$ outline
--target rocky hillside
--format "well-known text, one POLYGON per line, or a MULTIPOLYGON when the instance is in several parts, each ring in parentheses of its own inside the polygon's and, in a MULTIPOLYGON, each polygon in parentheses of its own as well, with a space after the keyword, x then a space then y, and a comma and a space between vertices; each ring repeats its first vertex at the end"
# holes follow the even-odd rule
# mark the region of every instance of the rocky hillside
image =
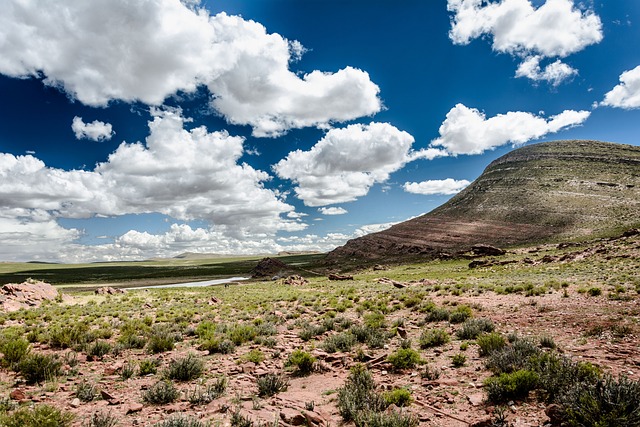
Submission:
POLYGON ((504 247, 548 241, 576 240, 613 234, 640 224, 640 147, 594 141, 577 141, 573 140, 541 143, 517 149, 491 163, 477 180, 442 206, 422 216, 396 225, 387 230, 352 240, 328 254, 327 261, 402 259, 409 257, 433 257, 468 251, 472 245, 480 243, 504 247))

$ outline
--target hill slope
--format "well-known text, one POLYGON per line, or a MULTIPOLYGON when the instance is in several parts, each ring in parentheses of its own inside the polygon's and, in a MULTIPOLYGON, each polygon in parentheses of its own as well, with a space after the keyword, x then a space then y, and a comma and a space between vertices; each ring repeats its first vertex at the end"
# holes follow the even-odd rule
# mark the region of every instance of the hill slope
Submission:
POLYGON ((443 205, 425 215, 396 225, 387 230, 352 240, 328 254, 327 261, 354 259, 396 259, 411 256, 430 257, 442 254, 468 251, 472 245, 480 243, 506 247, 548 241, 572 240, 615 233, 640 224, 640 147, 594 141, 556 141, 532 145, 517 149, 497 159, 489 165, 478 179, 443 205))

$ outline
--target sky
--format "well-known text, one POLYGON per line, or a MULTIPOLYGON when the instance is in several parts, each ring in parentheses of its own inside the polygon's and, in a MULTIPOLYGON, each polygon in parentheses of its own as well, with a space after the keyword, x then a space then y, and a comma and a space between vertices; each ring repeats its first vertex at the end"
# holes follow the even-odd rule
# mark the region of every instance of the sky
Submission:
POLYGON ((229 254, 271 254, 283 251, 328 251, 355 238, 423 214, 439 206, 476 179, 491 161, 525 144, 561 139, 590 139, 640 145, 640 1, 515 0, 91 0, 5 0, 0 18, 0 261, 97 262, 171 257, 186 252, 229 254))

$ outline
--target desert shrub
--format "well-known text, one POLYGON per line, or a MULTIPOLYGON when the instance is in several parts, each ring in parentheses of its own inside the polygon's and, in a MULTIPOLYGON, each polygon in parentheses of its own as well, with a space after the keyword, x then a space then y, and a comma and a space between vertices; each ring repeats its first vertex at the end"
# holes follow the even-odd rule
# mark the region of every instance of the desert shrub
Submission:
POLYGON ((245 324, 238 325, 234 325, 227 333, 228 339, 232 342, 237 346, 239 346, 254 339, 257 335, 256 329, 253 325, 245 324))
POLYGON ((165 378, 178 381, 189 381, 200 377, 204 370, 204 362, 196 355, 190 352, 187 356, 178 359, 172 360, 164 373, 165 378))
POLYGON ((0 425, 4 427, 66 427, 70 426, 74 418, 71 413, 65 412, 46 404, 43 404, 32 407, 34 408, 23 407, 9 414, 3 414, 0 418, 0 425))
POLYGON ((127 333, 129 334, 122 335, 118 338, 117 342, 125 348, 130 349, 141 349, 145 347, 147 340, 145 337, 137 335, 133 333, 127 333))
POLYGON ((310 374, 313 370, 314 365, 317 359, 309 353, 299 349, 295 349, 289 356, 286 362, 286 366, 294 367, 295 371, 293 372, 297 375, 306 375, 310 374))
POLYGON ((199 348, 202 350, 207 351, 211 354, 219 353, 222 354, 230 354, 235 352, 236 346, 232 341, 215 336, 212 336, 207 339, 201 342, 199 348))
POLYGON ((364 326, 374 329, 382 329, 386 328, 386 322, 384 314, 380 313, 369 313, 364 316, 364 326))
POLYGON ((488 356, 494 352, 500 350, 506 346, 506 340, 501 334, 493 332, 494 333, 484 334, 480 336, 475 340, 479 347, 479 352, 480 356, 488 356))
POLYGON ((360 414, 355 421, 356 427, 416 427, 419 423, 419 419, 412 414, 398 411, 380 412, 367 411, 360 414))
POLYGON ((94 412, 87 421, 83 423, 83 427, 115 427, 118 423, 118 419, 110 413, 98 412, 94 412))
POLYGON ((473 318, 465 321, 463 324, 461 329, 457 331, 457 337, 460 339, 474 339, 483 333, 488 333, 492 332, 495 328, 494 324, 490 319, 482 318, 473 318))
POLYGON ((139 362, 139 369, 138 373, 140 377, 141 376, 151 375, 155 374, 160 363, 160 361, 156 359, 146 359, 139 362))
POLYGON ((520 338, 516 338, 510 345, 503 348, 490 354, 485 363, 486 367, 496 374, 504 373, 508 373, 527 368, 529 359, 533 356, 539 355, 541 351, 532 341, 520 338))
POLYGON ((89 326, 85 323, 74 323, 76 324, 62 326, 58 325, 55 325, 51 327, 48 334, 49 344, 52 348, 58 348, 81 347, 90 342, 94 341, 95 338, 89 330, 89 326))
POLYGON ((359 325, 353 325, 349 328, 349 332, 355 337, 357 341, 361 343, 365 343, 371 348, 382 348, 387 341, 387 337, 384 330, 372 328, 367 326, 359 325))
POLYGON ((427 313, 426 322, 433 322, 448 321, 450 318, 450 312, 446 308, 440 307, 433 305, 427 313))
POLYGON ((313 338, 317 336, 321 335, 327 331, 326 325, 314 325, 307 323, 305 323, 300 331, 299 330, 298 336, 304 341, 308 341, 313 338))
POLYGON ((2 361, 2 365, 6 367, 17 368, 22 359, 30 353, 30 345, 28 341, 22 338, 10 338, 3 341, 0 346, 0 351, 3 355, 2 361))
POLYGON ((221 376, 212 384, 210 384, 203 388, 201 387, 196 387, 193 392, 188 393, 187 397, 189 401, 192 405, 196 405, 207 404, 221 396, 225 392, 228 382, 227 378, 225 376, 221 376))
POLYGON ((146 348, 149 353, 155 354, 170 351, 174 349, 175 344, 174 335, 170 334, 157 333, 150 336, 149 340, 147 341, 146 348))
POLYGON ((120 375, 123 380, 127 380, 135 376, 136 372, 136 367, 135 363, 129 361, 125 364, 123 366, 121 370, 120 375))
POLYGON ((387 360, 392 366, 394 370, 400 370, 404 369, 413 368, 421 362, 421 358, 419 353, 415 350, 410 348, 400 348, 393 353, 388 356, 387 360))
POLYGON ((375 391, 375 384, 371 375, 364 365, 358 364, 352 368, 348 377, 345 382, 344 386, 338 390, 338 402, 337 404, 339 412, 345 422, 358 419, 361 412, 379 412, 384 410, 387 406, 386 401, 375 391))
POLYGON ((154 427, 207 427, 208 425, 202 422, 195 418, 184 415, 175 415, 170 418, 164 421, 154 424, 154 427))
POLYGON ((599 296, 603 293, 602 292, 601 288, 597 287, 592 287, 588 289, 587 292, 590 296, 599 296))
POLYGON ((640 383, 629 379, 625 377, 621 377, 617 380, 610 376, 606 376, 592 384, 577 383, 560 396, 559 400, 566 423, 570 426, 593 426, 602 427, 635 426, 640 425, 640 383))
POLYGON ((109 354, 112 348, 108 342, 101 340, 97 340, 87 348, 87 355, 98 359, 102 359, 105 355, 109 354))
POLYGON ((171 403, 180 397, 180 393, 172 382, 166 380, 162 380, 157 382, 146 390, 143 394, 143 401, 147 403, 158 405, 171 403))
POLYGON ((38 353, 31 353, 22 359, 18 366, 19 371, 25 380, 27 384, 41 383, 46 380, 56 377, 60 375, 62 363, 57 356, 40 354, 38 353))
POLYGON ((341 333, 327 337, 322 344, 322 348, 329 353, 333 353, 337 351, 347 352, 357 343, 356 337, 352 334, 348 332, 343 332, 345 333, 341 333))
POLYGON ((421 374, 421 378, 425 379, 429 381, 433 381, 439 378, 441 374, 441 369, 427 365, 426 365, 424 370, 421 374))
POLYGON ((83 402, 91 402, 97 397, 98 393, 97 387, 93 384, 86 381, 81 381, 83 382, 78 383, 76 387, 75 394, 78 399, 83 402))
POLYGON ((484 385, 487 395, 487 399, 492 403, 502 403, 511 400, 526 398, 531 390, 535 389, 538 384, 539 377, 536 373, 529 370, 520 370, 510 373, 503 373, 496 377, 492 377, 485 380, 484 385))
POLYGON ((262 376, 257 379, 258 392, 258 396, 263 397, 269 397, 281 392, 287 390, 289 384, 284 376, 272 373, 267 374, 262 376))
POLYGON ((587 384, 594 383, 599 379, 601 374, 599 369, 589 363, 584 363, 574 362, 567 358, 557 354, 540 352, 541 353, 531 356, 527 361, 527 368, 536 372, 539 376, 539 387, 541 390, 541 394, 548 402, 552 402, 559 396, 563 395, 566 391, 577 383, 587 384))
POLYGON ((254 427, 254 423, 246 416, 242 415, 240 406, 232 412, 230 422, 231 427, 254 427))
POLYGON ((540 346, 544 348, 554 349, 556 348, 556 344, 554 340, 551 336, 545 335, 541 337, 540 336, 539 342, 540 340, 540 346))
POLYGON ((450 339, 450 335, 446 330, 439 328, 436 328, 423 331, 419 339, 419 344, 421 348, 428 348, 440 346, 446 344, 450 339))
POLYGON ((265 360, 265 356, 263 352, 258 349, 253 349, 248 352, 249 353, 244 354, 241 358, 242 361, 251 362, 258 364, 264 361, 265 360))
POLYGON ((452 356, 452 366, 458 368, 458 367, 462 367, 466 363, 466 359, 467 359, 465 355, 460 353, 458 353, 452 356))
POLYGON ((472 312, 471 308, 465 305, 458 305, 450 314, 448 320, 452 323, 457 324, 463 322, 472 317, 472 312))
POLYGON ((382 396, 388 406, 392 404, 398 407, 403 407, 408 405, 413 401, 410 391, 404 388, 395 388, 395 389, 385 392, 382 396))

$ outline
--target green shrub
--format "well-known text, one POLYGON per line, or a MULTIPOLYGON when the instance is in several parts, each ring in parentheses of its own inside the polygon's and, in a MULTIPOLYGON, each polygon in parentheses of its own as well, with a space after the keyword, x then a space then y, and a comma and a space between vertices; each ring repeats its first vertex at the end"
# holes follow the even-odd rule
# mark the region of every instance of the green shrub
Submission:
POLYGON ((94 341, 95 338, 89 330, 89 326, 85 323, 74 323, 76 324, 63 326, 57 325, 52 326, 49 331, 49 345, 53 348, 58 348, 81 347, 90 342, 94 341))
POLYGON ((0 347, 0 351, 3 355, 2 361, 2 365, 6 367, 17 368, 22 359, 29 354, 31 348, 29 342, 22 338, 10 338, 3 342, 0 347))
POLYGON ((226 376, 221 376, 212 384, 207 385, 205 388, 197 387, 194 390, 194 391, 187 394, 187 398, 192 405, 198 405, 207 404, 221 396, 225 392, 228 382, 226 376))
POLYGON ((450 312, 446 308, 438 307, 434 305, 430 309, 427 314, 426 318, 426 322, 431 322, 448 321, 450 318, 450 312))
POLYGON ((369 313, 364 316, 364 326, 374 329, 382 329, 386 328, 386 322, 384 314, 380 313, 369 313))
POLYGON ((131 362, 127 362, 127 363, 123 365, 120 375, 123 380, 127 380, 135 376, 136 372, 136 367, 135 363, 131 362))
POLYGON ((148 359, 139 361, 139 373, 138 371, 139 376, 144 376, 156 374, 160 361, 156 359, 148 359))
POLYGON ((488 333, 493 332, 495 327, 493 323, 490 319, 482 318, 473 318, 465 321, 463 324, 461 329, 457 331, 457 337, 460 339, 474 339, 483 333, 488 333))
POLYGON ((144 348, 147 342, 147 338, 132 333, 122 335, 118 338, 117 342, 125 348, 130 349, 140 349, 144 348))
POLYGON ((503 403, 510 400, 514 400, 526 398, 531 390, 535 389, 538 385, 539 377, 536 373, 529 370, 519 370, 512 373, 503 373, 496 377, 487 378, 484 383, 488 401, 492 403, 503 403))
POLYGON ((358 364, 351 369, 343 387, 338 390, 338 402, 337 404, 339 412, 345 422, 358 419, 361 412, 379 412, 384 410, 387 406, 385 401, 375 390, 375 384, 370 373, 364 365, 358 364))
POLYGON ((493 332, 494 333, 484 334, 480 336, 475 340, 479 347, 479 352, 480 356, 488 356, 494 352, 500 350, 506 346, 506 340, 501 334, 493 332))
POLYGON ((625 377, 621 377, 617 380, 610 376, 606 376, 592 384, 577 383, 562 395, 559 400, 567 425, 572 426, 592 426, 603 427, 640 426, 640 383, 629 379, 625 377))
POLYGON ((603 293, 602 292, 601 288, 597 287, 592 287, 588 289, 587 292, 590 296, 599 296, 603 293))
POLYGON ((146 344, 146 348, 149 353, 155 354, 170 351, 174 349, 175 344, 175 340, 173 335, 169 334, 153 334, 149 339, 146 344))
POLYGON ((350 351, 353 346, 357 341, 355 336, 349 332, 341 333, 327 337, 322 344, 322 348, 329 353, 334 353, 337 351, 346 352, 350 351))
POLYGON ((527 368, 539 374, 539 386, 541 395, 546 401, 550 402, 555 401, 557 397, 565 394, 567 390, 577 384, 590 384, 594 383, 599 379, 601 374, 599 369, 588 363, 576 363, 565 357, 554 353, 549 353, 541 352, 538 354, 530 357, 527 362, 527 368))
POLYGON ((209 425, 202 422, 195 418, 184 415, 175 415, 170 418, 164 421, 154 424, 154 427, 206 427, 209 425))
POLYGON ((41 383, 46 380, 52 379, 60 375, 62 363, 57 356, 33 353, 24 357, 19 364, 18 369, 25 380, 27 384, 41 383))
POLYGON ((257 349, 253 349, 249 351, 249 352, 242 356, 241 360, 248 362, 252 362, 256 364, 262 363, 265 360, 265 356, 263 352, 257 349))
POLYGON ((387 360, 392 366, 394 370, 400 370, 404 369, 413 368, 421 362, 421 358, 419 353, 415 350, 410 348, 400 348, 393 353, 388 356, 387 360))
POLYGON ((392 390, 382 394, 383 398, 388 406, 392 404, 398 407, 408 406, 413 400, 410 391, 404 388, 396 388, 392 390))
POLYGON ((178 381, 189 381, 200 377, 204 370, 204 363, 197 355, 190 353, 185 357, 173 360, 172 360, 164 373, 165 378, 178 381))
POLYGON ((212 336, 202 342, 199 348, 202 350, 207 351, 211 354, 219 353, 222 354, 230 354, 234 352, 237 346, 231 341, 227 339, 222 339, 217 336, 212 336))
POLYGON ((83 427, 115 427, 118 423, 118 419, 110 413, 94 412, 91 416, 87 422, 83 423, 83 427))
POLYGON ((546 348, 553 349, 557 348, 554 339, 550 336, 546 335, 541 337, 540 338, 540 343, 541 347, 546 348))
POLYGON ((102 359, 106 355, 110 353, 112 348, 110 344, 105 341, 99 340, 91 344, 87 350, 88 356, 93 357, 98 359, 102 359))
POLYGON ((530 340, 516 337, 512 344, 490 354, 485 363, 486 367, 496 374, 513 372, 519 370, 528 368, 528 362, 532 356, 538 356, 542 351, 530 340))
POLYGON ((297 375, 306 375, 310 374, 313 370, 316 358, 309 353, 299 349, 295 349, 289 356, 286 362, 286 366, 293 366, 295 369, 294 373, 297 375))
POLYGON ((466 363, 466 359, 467 359, 465 355, 460 353, 458 353, 452 356, 452 366, 458 368, 458 367, 462 367, 466 363))
POLYGON ((90 402, 94 400, 98 395, 98 391, 95 385, 90 383, 86 381, 81 381, 83 382, 78 383, 76 387, 75 394, 78 399, 83 402, 90 402))
POLYGON ((358 415, 355 421, 356 427, 416 427, 419 423, 419 419, 412 414, 396 411, 384 412, 364 411, 358 415))
POLYGON ((142 397, 144 402, 157 405, 166 404, 170 403, 178 399, 180 393, 172 382, 165 380, 163 381, 158 381, 144 392, 142 397))
POLYGON ((254 339, 257 335, 256 328, 252 325, 234 325, 234 327, 227 332, 228 339, 232 342, 237 346, 239 346, 254 339))
POLYGON ((262 376, 257 379, 258 392, 258 396, 263 397, 269 397, 288 389, 289 384, 284 376, 272 373, 267 374, 262 376))
POLYGON ((428 348, 440 346, 445 344, 450 341, 450 337, 449 333, 445 330, 440 328, 428 329, 430 330, 423 331, 419 339, 419 344, 421 348, 428 348))
POLYGON ((456 309, 451 312, 448 320, 452 323, 457 324, 463 322, 472 317, 472 312, 471 308, 465 305, 458 305, 456 309))
POLYGON ((31 408, 23 407, 10 414, 5 414, 0 417, 0 425, 4 427, 69 427, 75 417, 70 413, 64 412, 49 405, 41 404, 31 408))

